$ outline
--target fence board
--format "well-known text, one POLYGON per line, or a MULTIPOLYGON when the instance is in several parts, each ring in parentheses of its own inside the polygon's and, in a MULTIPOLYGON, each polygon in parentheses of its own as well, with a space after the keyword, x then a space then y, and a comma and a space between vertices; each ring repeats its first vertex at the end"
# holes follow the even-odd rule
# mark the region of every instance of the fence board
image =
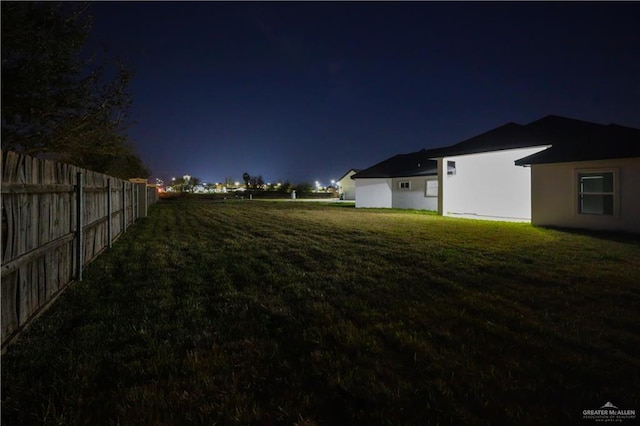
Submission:
POLYGON ((2 293, 0 308, 1 310, 0 315, 2 323, 1 327, 3 336, 8 336, 19 327, 18 318, 16 307, 17 289, 17 280, 18 276, 17 271, 0 280, 1 295, 2 293))
MULTIPOLYGON (((43 160, 12 152, 0 152, 0 175, 2 179, 2 246, 0 252, 2 259, 2 268, 0 315, 3 347, 26 324, 61 291, 76 278, 75 251, 76 225, 76 172, 83 173, 83 236, 82 245, 84 249, 83 266, 95 258, 109 246, 108 221, 112 224, 111 242, 115 241, 137 218, 137 201, 134 183, 55 161, 43 160), (112 204, 110 213, 107 204, 107 179, 111 179, 112 204)), ((147 197, 149 205, 157 201, 154 188, 148 188, 147 197)))
POLYGON ((28 264, 26 265, 22 265, 18 270, 18 284, 17 305, 18 323, 20 326, 26 323, 29 316, 31 301, 31 291, 28 273, 30 269, 28 264))

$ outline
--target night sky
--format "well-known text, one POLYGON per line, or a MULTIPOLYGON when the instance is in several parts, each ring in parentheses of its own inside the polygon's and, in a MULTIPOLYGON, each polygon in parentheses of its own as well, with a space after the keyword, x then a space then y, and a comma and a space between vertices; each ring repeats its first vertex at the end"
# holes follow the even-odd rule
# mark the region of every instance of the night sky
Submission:
POLYGON ((358 2, 282 3, 260 2, 117 2, 92 4, 94 23, 89 45, 90 49, 106 47, 112 56, 119 55, 132 64, 136 74, 130 88, 133 95, 132 117, 136 122, 128 134, 153 176, 165 179, 190 173, 205 182, 223 181, 226 176, 241 182, 243 172, 263 176, 266 182, 284 181, 328 184, 351 168, 366 168, 395 154, 449 145, 511 121, 524 124, 550 114, 603 123, 615 123, 640 128, 640 3, 566 3, 358 2))

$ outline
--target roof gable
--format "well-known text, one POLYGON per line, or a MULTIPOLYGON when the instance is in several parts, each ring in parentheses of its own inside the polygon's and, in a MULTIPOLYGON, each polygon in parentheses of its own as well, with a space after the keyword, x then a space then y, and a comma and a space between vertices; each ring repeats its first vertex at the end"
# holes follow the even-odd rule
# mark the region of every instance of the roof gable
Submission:
POLYGON ((424 150, 406 154, 399 154, 376 164, 353 175, 351 179, 372 178, 386 178, 401 177, 424 176, 430 176, 437 175, 437 162, 429 158, 428 151, 424 150))
POLYGON ((353 172, 354 174, 359 172, 363 169, 359 169, 351 168, 336 181, 341 181, 346 178, 349 174, 353 172))
POLYGON ((463 155, 502 150, 544 145, 549 144, 545 141, 539 139, 523 130, 525 126, 511 122, 448 147, 439 148, 428 150, 430 158, 441 158, 446 156, 463 155))

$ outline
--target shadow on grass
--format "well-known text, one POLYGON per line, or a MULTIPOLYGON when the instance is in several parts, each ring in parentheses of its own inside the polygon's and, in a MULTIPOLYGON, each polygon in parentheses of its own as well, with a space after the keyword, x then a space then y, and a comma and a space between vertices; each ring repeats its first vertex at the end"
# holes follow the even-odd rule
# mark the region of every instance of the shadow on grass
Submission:
POLYGON ((322 204, 335 207, 336 208, 340 208, 355 209, 355 202, 327 202, 323 203, 320 204, 322 204))
POLYGON ((588 237, 626 244, 639 245, 640 243, 640 234, 635 234, 630 232, 620 231, 602 231, 579 228, 573 228, 550 226, 538 226, 541 228, 574 235, 578 235, 588 237))

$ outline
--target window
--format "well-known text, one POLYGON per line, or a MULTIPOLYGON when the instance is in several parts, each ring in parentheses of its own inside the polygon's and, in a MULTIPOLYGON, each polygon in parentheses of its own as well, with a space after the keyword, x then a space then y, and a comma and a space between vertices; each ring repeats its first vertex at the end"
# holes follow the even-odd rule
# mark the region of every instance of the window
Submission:
POLYGON ((425 190, 425 197, 437 197, 438 195, 438 181, 436 180, 428 180, 426 181, 425 190))
POLYGON ((399 189, 406 190, 410 190, 410 181, 403 181, 399 182, 399 189))
POLYGON ((447 161, 447 174, 450 175, 456 175, 456 162, 454 161, 447 161))
POLYGON ((592 173, 578 173, 578 212, 582 214, 609 215, 614 215, 614 172, 594 172, 592 173))

